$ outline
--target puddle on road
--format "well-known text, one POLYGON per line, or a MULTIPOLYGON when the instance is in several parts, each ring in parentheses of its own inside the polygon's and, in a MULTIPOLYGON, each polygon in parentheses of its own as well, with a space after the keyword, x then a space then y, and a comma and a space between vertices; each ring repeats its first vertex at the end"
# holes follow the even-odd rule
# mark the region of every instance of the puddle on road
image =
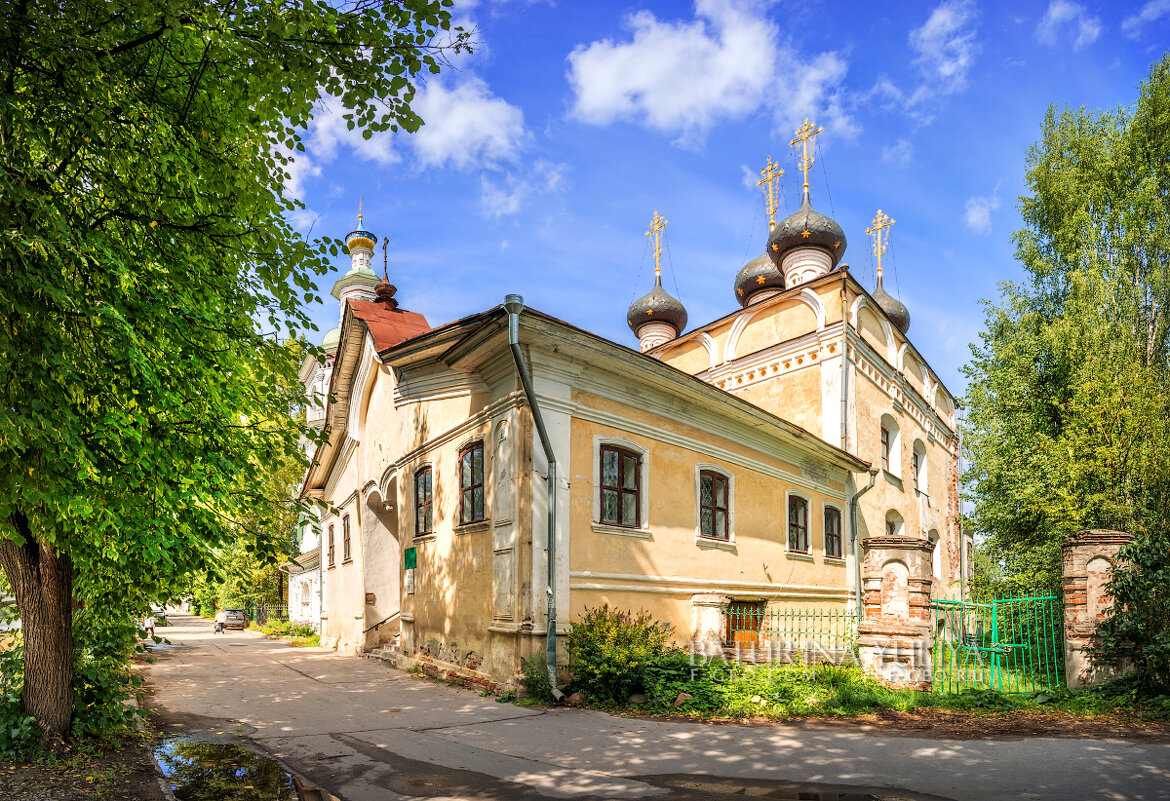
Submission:
POLYGON ((154 755, 173 791, 177 801, 340 801, 335 796, 292 774, 279 762, 238 745, 195 742, 175 739, 166 741, 154 750, 154 755))

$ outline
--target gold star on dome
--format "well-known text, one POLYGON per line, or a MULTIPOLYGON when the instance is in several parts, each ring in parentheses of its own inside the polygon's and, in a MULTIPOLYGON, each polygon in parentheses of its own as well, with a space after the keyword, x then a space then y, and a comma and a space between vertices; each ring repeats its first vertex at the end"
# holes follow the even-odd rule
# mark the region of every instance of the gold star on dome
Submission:
POLYGON ((737 292, 741 297, 743 294, 743 290, 744 289, 740 288, 738 290, 737 288, 737 292))
POLYGON ((840 241, 835 241, 833 244, 833 248, 836 249, 841 245, 840 241))
POLYGON ((648 316, 652 316, 653 314, 653 309, 648 309, 646 313, 648 316))
POLYGON ((765 276, 761 275, 757 277, 757 284, 761 285, 765 283, 765 276))
POLYGON ((810 230, 806 228, 806 229, 802 230, 801 234, 803 238, 809 238, 811 234, 810 230))

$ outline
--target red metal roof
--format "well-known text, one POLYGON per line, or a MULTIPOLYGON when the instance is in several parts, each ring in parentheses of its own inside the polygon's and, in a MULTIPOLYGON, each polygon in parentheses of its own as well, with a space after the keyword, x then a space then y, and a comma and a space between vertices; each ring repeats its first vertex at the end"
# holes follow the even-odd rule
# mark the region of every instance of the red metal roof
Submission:
POLYGON ((431 328, 423 315, 401 309, 388 309, 386 305, 378 302, 353 299, 349 299, 349 305, 355 316, 365 323, 373 337, 376 351, 380 352, 421 334, 429 332, 431 328))

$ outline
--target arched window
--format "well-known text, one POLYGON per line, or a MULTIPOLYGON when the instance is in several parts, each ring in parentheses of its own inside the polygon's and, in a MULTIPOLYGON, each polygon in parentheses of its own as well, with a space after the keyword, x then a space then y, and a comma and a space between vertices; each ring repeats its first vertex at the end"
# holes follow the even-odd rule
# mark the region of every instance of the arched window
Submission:
POLYGON ((465 524, 484 520, 485 514, 484 446, 482 440, 463 448, 460 453, 460 523, 465 524))
POLYGON ((790 494, 788 504, 788 551, 798 553, 809 553, 809 500, 801 496, 790 494))
POLYGON ((414 478, 415 518, 416 525, 415 530, 415 537, 424 536, 433 533, 433 474, 431 465, 427 465, 416 471, 414 478))
POLYGON ((719 470, 708 468, 699 469, 698 486, 699 533, 703 537, 725 541, 730 539, 731 526, 730 522, 731 486, 729 476, 719 470))
POLYGON ((891 415, 883 414, 881 418, 880 443, 880 453, 881 465, 884 470, 897 477, 901 477, 901 452, 900 431, 897 423, 891 415))
POLYGON ((835 507, 825 504, 824 509, 824 555, 828 558, 843 559, 843 532, 841 511, 835 507))
POLYGON ((932 556, 931 560, 932 574, 934 581, 934 588, 939 589, 943 588, 942 560, 942 550, 939 532, 933 528, 927 535, 932 547, 932 556))
POLYGON ((913 446, 912 463, 912 477, 914 484, 914 489, 923 494, 928 494, 927 473, 927 463, 926 450, 922 440, 916 439, 913 446))
POLYGON ((901 515, 895 510, 889 510, 886 515, 885 528, 885 532, 887 536, 903 536, 904 530, 904 521, 901 515))

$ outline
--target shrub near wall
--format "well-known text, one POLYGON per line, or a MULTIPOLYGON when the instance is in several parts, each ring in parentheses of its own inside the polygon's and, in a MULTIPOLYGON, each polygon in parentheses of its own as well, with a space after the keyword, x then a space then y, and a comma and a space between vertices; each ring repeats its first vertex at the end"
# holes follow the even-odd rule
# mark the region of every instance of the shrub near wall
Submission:
POLYGON ((573 675, 571 686, 596 701, 625 704, 632 693, 645 691, 645 669, 656 660, 675 650, 669 644, 669 631, 646 612, 621 612, 604 606, 586 610, 581 620, 574 624, 567 637, 573 675))

